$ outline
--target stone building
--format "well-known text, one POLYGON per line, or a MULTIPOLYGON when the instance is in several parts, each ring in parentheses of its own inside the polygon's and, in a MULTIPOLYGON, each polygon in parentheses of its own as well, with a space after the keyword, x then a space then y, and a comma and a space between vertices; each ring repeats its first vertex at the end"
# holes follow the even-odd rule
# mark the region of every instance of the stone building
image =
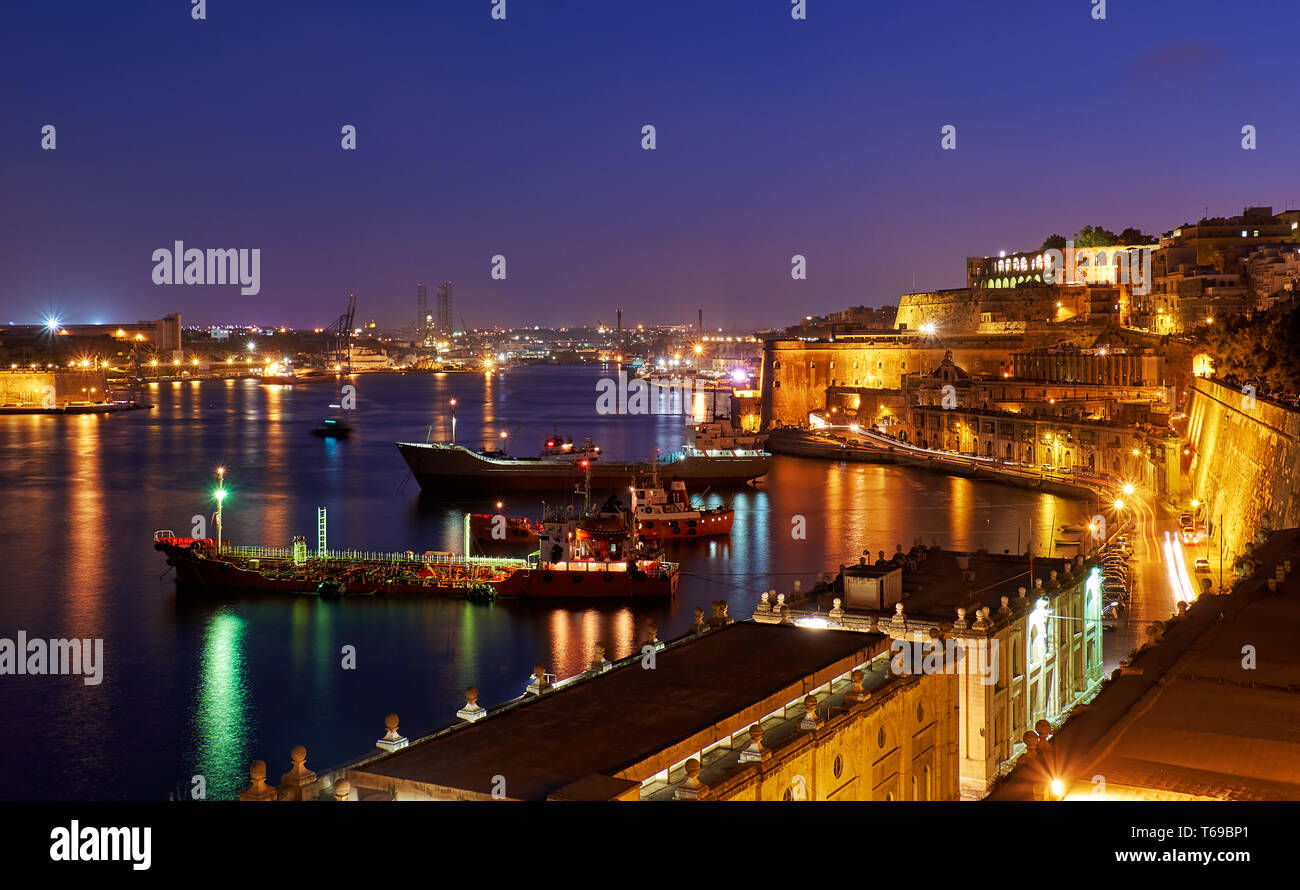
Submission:
POLYGON ((1296 571, 1300 548, 1300 530, 1277 532, 1251 553, 1251 574, 1239 581, 1229 595, 1202 596, 1185 611, 1151 625, 1148 641, 1128 664, 1115 672, 1085 710, 1072 715, 1063 725, 1027 735, 1032 748, 990 797, 995 800, 1263 800, 1294 801, 1300 798, 1300 738, 1293 729, 1300 724, 1300 663, 1293 642, 1300 629, 1300 576, 1296 571))
POLYGON ((898 544, 889 560, 881 550, 874 562, 864 555, 859 565, 844 567, 829 590, 792 605, 766 594, 753 620, 761 622, 786 621, 888 634, 891 639, 891 670, 907 675, 939 665, 957 675, 955 707, 959 723, 958 756, 963 799, 982 798, 1023 749, 1022 737, 1040 721, 1059 722, 1074 704, 1090 695, 1102 678, 1101 572, 1093 563, 1002 554, 952 552, 917 545, 905 553, 898 544), (940 662, 925 662, 925 649, 945 656, 940 662))
POLYGON ((889 670, 890 638, 880 633, 731 622, 716 605, 713 620, 698 619, 692 634, 665 644, 653 638, 630 658, 610 663, 600 647, 584 675, 552 684, 541 666, 527 694, 494 710, 483 709, 473 700, 460 712, 461 723, 417 741, 385 737, 382 753, 355 763, 345 771, 352 792, 362 799, 435 800, 465 799, 566 800, 952 800, 958 797, 955 673, 901 676, 889 670))

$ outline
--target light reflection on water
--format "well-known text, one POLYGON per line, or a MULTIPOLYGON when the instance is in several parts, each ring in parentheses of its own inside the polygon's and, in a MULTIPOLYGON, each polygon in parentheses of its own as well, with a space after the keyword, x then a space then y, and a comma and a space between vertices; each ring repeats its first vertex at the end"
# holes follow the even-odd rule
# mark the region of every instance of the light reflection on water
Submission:
MULTIPOLYGON (((734 619, 748 618, 762 591, 809 584, 866 550, 889 552, 916 539, 964 549, 1024 549, 1033 539, 1042 553, 1052 546, 1053 526, 1080 519, 1087 510, 1050 495, 903 468, 780 458, 764 486, 700 493, 707 504, 733 503, 737 518, 730 538, 674 543, 669 550, 684 570, 677 602, 559 609, 542 605, 424 600, 179 602, 149 535, 164 527, 188 534, 194 515, 211 516, 212 469, 227 466, 226 537, 234 542, 285 545, 298 533, 314 545, 317 505, 328 508, 330 546, 380 550, 461 550, 463 511, 494 507, 495 498, 453 505, 419 498, 393 442, 449 438, 448 400, 457 398, 457 439, 497 444, 504 428, 514 453, 533 453, 552 432, 595 439, 609 458, 643 458, 681 445, 681 419, 670 415, 599 416, 594 413, 595 380, 611 369, 539 367, 512 370, 489 380, 478 374, 358 376, 352 437, 341 442, 309 435, 340 395, 329 383, 291 388, 223 381, 144 387, 156 410, 103 417, 0 418, 1 553, 9 559, 0 581, 0 616, 8 636, 18 627, 44 637, 103 636, 107 676, 99 688, 52 677, 0 684, 0 712, 15 716, 0 745, 7 762, 58 763, 58 770, 0 772, 0 798, 162 798, 197 773, 206 777, 211 797, 231 796, 246 784, 249 760, 264 759, 272 781, 289 768, 288 751, 298 743, 308 747, 308 766, 321 769, 366 752, 383 733, 383 716, 397 711, 404 735, 415 738, 452 721, 470 684, 487 706, 519 695, 538 660, 562 678, 583 670, 598 642, 611 660, 633 653, 654 621, 665 640, 688 628, 694 608, 725 598, 734 619), (342 666, 346 646, 355 647, 355 670, 342 666), (796 517, 803 517, 807 537, 791 536, 796 517)), ((505 513, 540 516, 538 498, 507 497, 505 513)))

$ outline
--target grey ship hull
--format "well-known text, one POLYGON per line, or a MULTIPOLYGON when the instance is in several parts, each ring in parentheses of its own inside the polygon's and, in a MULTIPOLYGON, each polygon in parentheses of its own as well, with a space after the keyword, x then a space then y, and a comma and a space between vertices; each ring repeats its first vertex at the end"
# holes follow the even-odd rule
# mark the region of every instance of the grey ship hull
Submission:
MULTIPOLYGON (((535 459, 489 457, 458 446, 418 443, 396 443, 399 450, 424 493, 432 495, 453 494, 490 494, 526 491, 550 492, 571 491, 584 481, 585 469, 575 463, 535 459)), ((687 482, 690 488, 740 486, 770 471, 773 456, 765 451, 738 455, 679 454, 659 461, 659 472, 665 479, 678 478, 687 482)), ((611 461, 602 458, 592 462, 590 479, 594 490, 616 486, 629 487, 638 475, 644 475, 649 465, 643 462, 611 461)))

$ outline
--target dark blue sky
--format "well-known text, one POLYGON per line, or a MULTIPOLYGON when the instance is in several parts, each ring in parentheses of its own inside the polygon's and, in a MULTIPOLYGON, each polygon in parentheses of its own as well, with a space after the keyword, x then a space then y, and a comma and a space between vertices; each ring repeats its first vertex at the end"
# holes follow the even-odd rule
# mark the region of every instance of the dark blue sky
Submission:
POLYGON ((965 256, 1036 247, 1045 235, 1093 224, 1158 231, 1262 202, 1280 209, 1300 203, 1300 119, 1295 110, 1300 55, 1295 0, 1108 1, 1105 22, 1090 18, 1091 0, 909 0, 807 0, 808 20, 792 21, 789 0, 508 0, 506 22, 490 20, 491 0, 292 2, 209 0, 207 21, 192 21, 187 0, 6 4, 0 24, 0 322, 33 323, 52 311, 73 322, 136 320, 179 310, 188 322, 326 323, 342 312, 348 290, 359 294, 359 316, 390 325, 414 320, 415 282, 456 281, 456 314, 472 324, 611 321, 617 305, 631 322, 691 322, 702 305, 708 326, 774 325, 856 304, 881 305, 910 290, 963 285, 965 256), (179 239, 191 247, 261 248, 262 293, 243 297, 235 287, 158 287, 151 282, 152 252, 179 239), (809 280, 790 280, 791 254, 808 256, 809 280), (940 151, 940 127, 957 125, 958 150, 940 151), (340 150, 342 125, 358 127, 358 151, 340 150), (507 256, 508 281, 489 279, 492 255, 507 256), (39 150, 42 125, 57 126, 57 151, 39 150), (640 127, 657 126, 658 150, 640 150, 640 127), (1241 150, 1242 125, 1258 127, 1258 150, 1241 150))

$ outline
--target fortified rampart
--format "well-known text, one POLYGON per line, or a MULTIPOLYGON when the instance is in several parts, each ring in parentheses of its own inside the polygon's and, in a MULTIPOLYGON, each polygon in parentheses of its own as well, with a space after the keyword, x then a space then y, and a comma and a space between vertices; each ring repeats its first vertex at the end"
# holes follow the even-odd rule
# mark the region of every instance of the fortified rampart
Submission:
POLYGON ((103 402, 107 396, 107 374, 102 370, 69 370, 30 371, 0 371, 0 405, 41 405, 48 394, 53 397, 52 407, 74 402, 103 402))
POLYGON ((1012 370, 1012 352, 1067 343, 1090 346, 1102 329, 1091 325, 1077 325, 1032 327, 1018 333, 956 336, 929 336, 904 332, 849 336, 823 341, 780 339, 765 341, 762 380, 762 423, 764 430, 775 424, 807 425, 809 411, 826 405, 826 387, 842 386, 900 390, 903 374, 933 371, 943 360, 946 352, 951 349, 955 363, 973 376, 999 376, 1012 370))
POLYGON ((907 294, 901 296, 895 326, 910 331, 923 331, 931 324, 940 335, 970 333, 996 333, 998 327, 1016 323, 1031 325, 1064 321, 1085 314, 1087 289, 1078 287, 1039 286, 1031 288, 981 289, 966 288, 907 294))
POLYGON ((1253 399, 1243 391, 1200 377, 1191 384, 1186 405, 1188 441, 1193 453, 1189 473, 1192 487, 1189 496, 1206 504, 1206 518, 1223 533, 1225 558, 1229 561, 1247 551, 1255 542, 1257 531, 1264 528, 1277 529, 1300 527, 1300 412, 1257 398, 1253 399))

